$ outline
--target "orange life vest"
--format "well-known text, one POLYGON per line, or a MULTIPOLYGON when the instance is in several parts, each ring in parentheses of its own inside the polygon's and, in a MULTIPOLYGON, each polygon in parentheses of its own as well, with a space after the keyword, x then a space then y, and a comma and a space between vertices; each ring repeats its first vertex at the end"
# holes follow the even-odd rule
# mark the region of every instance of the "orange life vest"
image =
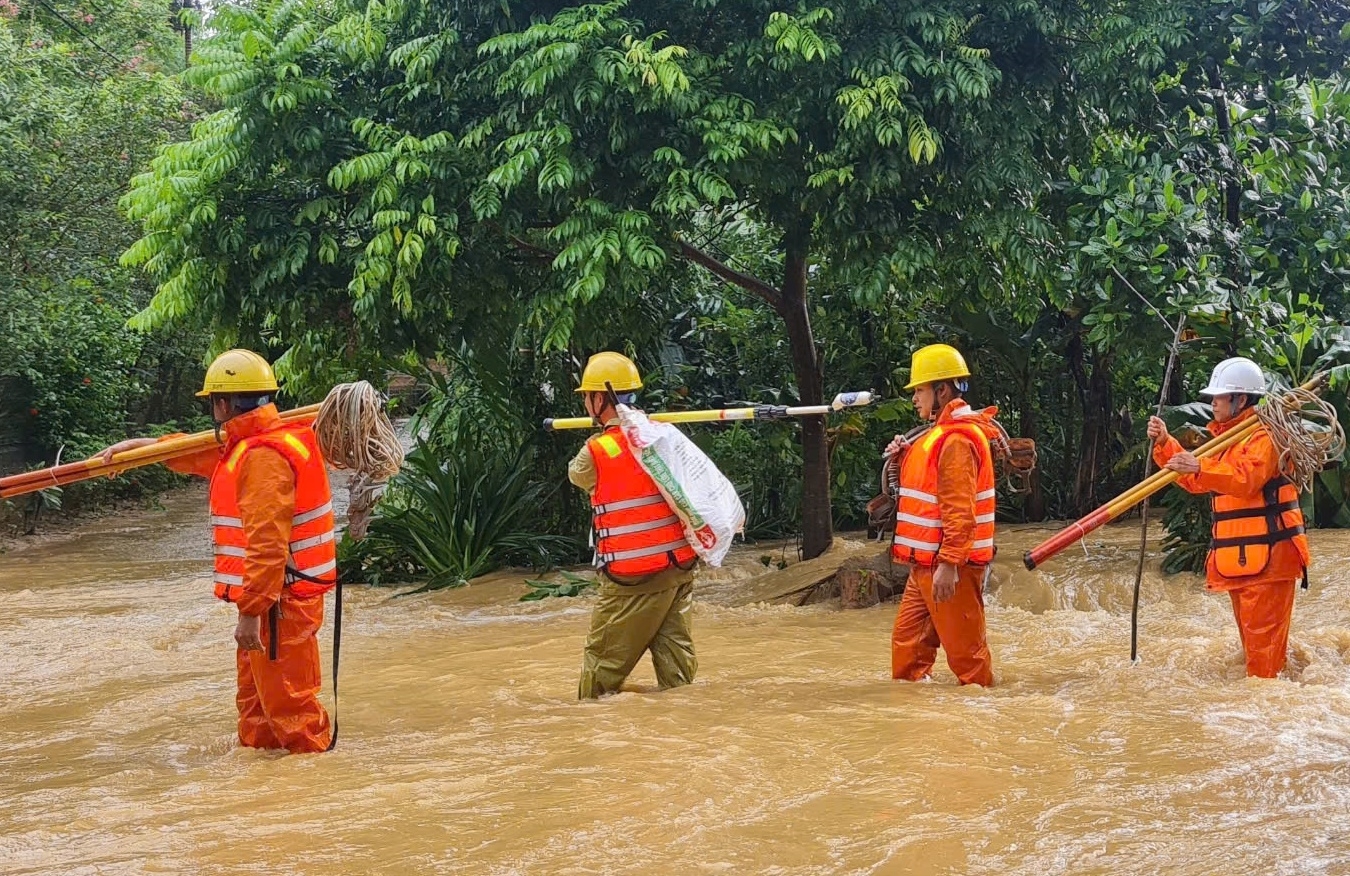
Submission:
POLYGON ((970 408, 957 408, 952 419, 942 419, 906 452, 901 468, 892 556, 896 562, 930 567, 936 565, 943 540, 943 530, 938 497, 938 468, 941 449, 949 437, 958 434, 966 436, 975 446, 978 458, 975 528, 972 549, 966 562, 971 565, 986 565, 993 561, 995 553, 996 484, 990 440, 976 416, 967 413, 970 408), (963 415, 972 421, 962 423, 963 415))
POLYGON ((209 499, 215 558, 215 596, 226 601, 233 601, 231 591, 244 585, 244 559, 247 547, 238 499, 238 466, 252 448, 267 447, 281 454, 296 474, 295 503, 286 573, 287 583, 294 596, 302 598, 324 594, 336 584, 336 551, 333 510, 327 472, 312 429, 307 425, 283 425, 240 440, 229 449, 212 474, 209 499))
POLYGON ((611 427, 588 441, 588 447, 595 463, 597 482, 591 497, 596 538, 596 565, 612 576, 623 578, 648 577, 674 566, 690 569, 698 557, 686 538, 682 524, 631 450, 619 427, 611 427))
MULTIPOLYGON (((1269 565, 1274 545, 1282 541, 1290 540, 1294 543, 1306 572, 1310 554, 1297 487, 1281 474, 1265 484, 1260 495, 1245 499, 1223 494, 1211 494, 1212 524, 1212 537, 1208 562, 1210 570, 1225 578, 1243 578, 1263 573, 1269 565)), ((1251 440, 1250 436, 1223 454, 1231 452, 1251 440)))

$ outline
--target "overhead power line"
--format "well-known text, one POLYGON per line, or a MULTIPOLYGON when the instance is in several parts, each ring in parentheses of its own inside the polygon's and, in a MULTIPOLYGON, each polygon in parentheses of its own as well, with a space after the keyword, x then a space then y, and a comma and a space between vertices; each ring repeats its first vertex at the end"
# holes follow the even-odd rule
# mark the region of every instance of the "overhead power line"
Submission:
POLYGON ((99 43, 58 10, 53 7, 47 0, 37 0, 38 4, 62 22, 74 33, 95 47, 113 61, 120 65, 124 62, 121 59, 99 43))

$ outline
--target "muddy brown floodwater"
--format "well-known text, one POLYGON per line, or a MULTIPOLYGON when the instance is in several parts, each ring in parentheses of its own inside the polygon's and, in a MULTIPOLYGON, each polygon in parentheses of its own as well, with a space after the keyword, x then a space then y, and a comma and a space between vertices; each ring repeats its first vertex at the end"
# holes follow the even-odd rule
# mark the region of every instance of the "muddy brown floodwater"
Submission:
POLYGON ((1031 574, 1016 559, 1050 529, 1007 527, 989 590, 989 627, 999 685, 991 690, 957 688, 941 659, 933 684, 896 684, 888 678, 891 605, 858 611, 739 603, 766 547, 739 547, 728 568, 704 575, 695 619, 701 671, 695 685, 658 695, 646 662, 620 696, 583 705, 574 696, 590 602, 585 598, 519 603, 520 578, 502 574, 464 590, 391 600, 388 591, 350 590, 343 649, 341 744, 331 755, 285 756, 238 749, 234 741, 232 609, 211 599, 203 494, 171 496, 166 509, 98 521, 69 537, 0 554, 0 874, 1001 874, 1350 874, 1350 532, 1314 532, 1313 589, 1298 595, 1287 678, 1246 680, 1227 598, 1207 595, 1195 576, 1160 577, 1154 555, 1145 580, 1140 665, 1127 663, 1136 528, 1111 528, 1031 574))

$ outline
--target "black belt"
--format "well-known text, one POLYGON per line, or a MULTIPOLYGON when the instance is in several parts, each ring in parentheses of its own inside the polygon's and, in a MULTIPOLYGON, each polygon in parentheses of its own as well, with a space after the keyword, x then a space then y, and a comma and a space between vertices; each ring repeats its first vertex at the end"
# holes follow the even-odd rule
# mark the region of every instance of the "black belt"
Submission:
POLYGON ((1301 504, 1295 500, 1262 507, 1227 511, 1212 511, 1212 521, 1217 522, 1253 518, 1262 518, 1270 515, 1297 511, 1301 511, 1301 504))

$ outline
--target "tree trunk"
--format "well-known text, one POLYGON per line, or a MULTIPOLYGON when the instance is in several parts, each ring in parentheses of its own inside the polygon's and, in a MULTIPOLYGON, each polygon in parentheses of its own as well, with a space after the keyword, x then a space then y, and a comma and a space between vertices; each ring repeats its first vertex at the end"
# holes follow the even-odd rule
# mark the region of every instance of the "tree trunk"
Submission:
POLYGON ((1240 211, 1242 191, 1237 175, 1236 158, 1231 127, 1230 110, 1220 72, 1217 65, 1209 68, 1209 78, 1213 96, 1217 127, 1224 146, 1223 163, 1220 169, 1224 182, 1223 204, 1225 220, 1230 228, 1237 229, 1241 223, 1240 211))
MULTIPOLYGON (((823 370, 809 318, 808 285, 808 251, 806 235, 794 236, 788 240, 780 313, 786 326, 801 405, 819 405, 824 403, 823 370)), ((828 549, 832 541, 832 516, 830 490, 830 471, 825 416, 800 418, 801 440, 803 453, 802 548, 804 560, 815 558, 828 549)))
MULTIPOLYGON (((1038 426, 1036 412, 1036 390, 1033 370, 1029 366, 1023 376, 1023 395, 1020 415, 1019 436, 1036 439, 1038 435, 1038 426)), ((1025 518, 1030 522, 1039 522, 1044 520, 1046 515, 1044 490, 1041 478, 1039 463, 1032 471, 1028 480, 1029 493, 1024 504, 1025 518)))
MULTIPOLYGON (((809 231, 790 232, 786 241, 785 275, 782 289, 776 289, 758 278, 733 269, 707 253, 682 241, 676 242, 681 256, 705 268, 720 278, 753 294, 771 306, 785 323, 800 402, 804 405, 823 405, 823 367, 815 344, 809 316, 808 285, 809 231)), ((829 457, 825 417, 799 417, 803 455, 802 531, 804 559, 813 559, 827 550, 832 542, 829 457)))
POLYGON ((1102 498, 1100 488, 1109 455, 1109 423, 1112 416, 1110 387, 1106 355, 1095 356, 1090 375, 1087 370, 1086 353, 1080 334, 1075 333, 1069 344, 1068 355, 1071 372, 1078 390, 1081 414, 1081 436, 1078 465, 1073 494, 1074 513, 1081 516, 1099 507, 1102 498))
MULTIPOLYGON (((1225 223, 1235 235, 1242 225, 1241 212, 1242 187, 1239 180, 1235 144, 1231 126, 1230 109, 1218 63, 1209 68, 1208 75, 1211 88, 1216 122, 1221 144, 1219 172, 1223 180, 1223 207, 1225 223)), ((1230 331, 1225 350, 1226 357, 1237 356, 1244 331, 1251 330, 1251 324, 1238 307, 1228 315, 1230 331)), ((1236 247, 1228 247, 1226 275, 1234 290, 1242 290, 1246 288, 1236 247)))

